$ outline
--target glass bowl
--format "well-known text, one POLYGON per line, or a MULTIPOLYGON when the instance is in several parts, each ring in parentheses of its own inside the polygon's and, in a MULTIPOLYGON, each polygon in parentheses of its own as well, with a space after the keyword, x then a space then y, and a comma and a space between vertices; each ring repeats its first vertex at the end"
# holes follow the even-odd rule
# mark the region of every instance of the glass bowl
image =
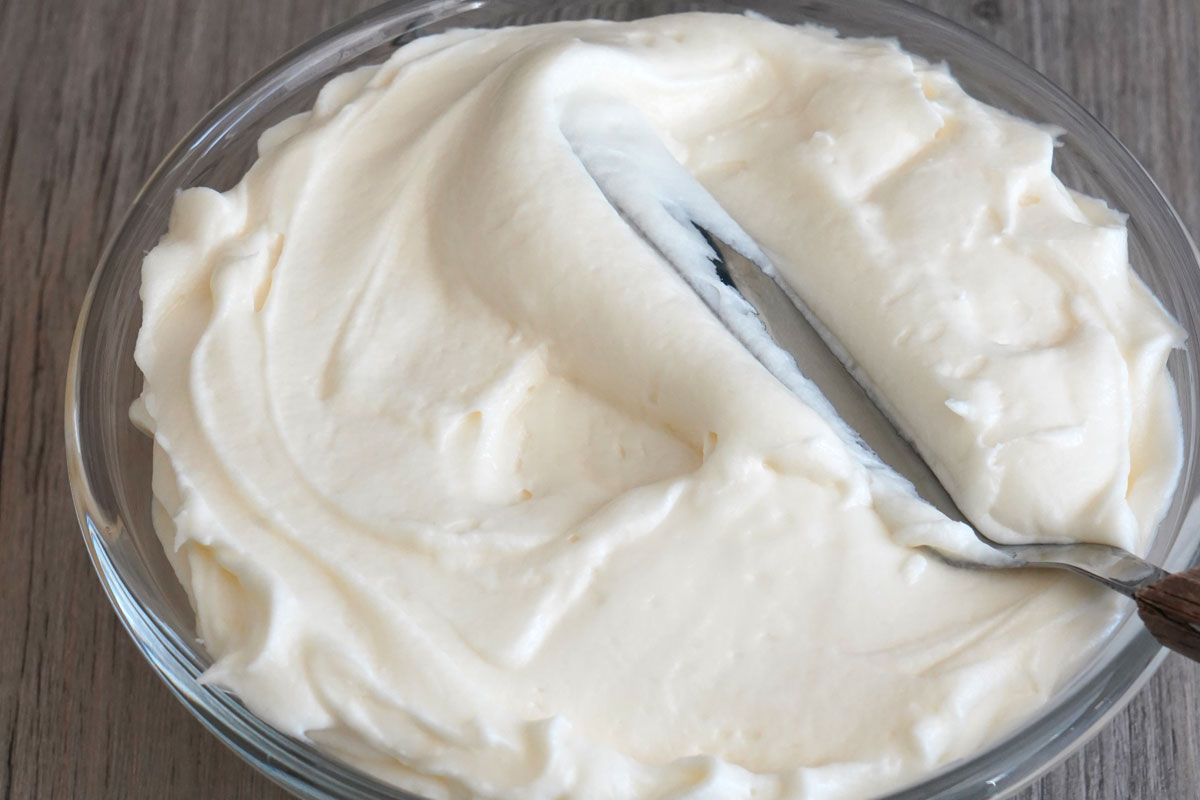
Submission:
MULTIPOLYGON (((134 641, 172 691, 203 724, 244 759, 290 791, 304 798, 413 798, 278 732, 246 709, 234 695, 198 680, 210 661, 196 635, 192 611, 157 538, 150 519, 151 441, 132 426, 128 411, 142 384, 132 354, 141 318, 139 290, 142 257, 165 231, 170 207, 178 190, 199 185, 225 190, 236 182, 255 159, 257 138, 266 128, 311 106, 320 87, 338 72, 384 60, 406 41, 454 27, 491 27, 584 17, 628 19, 689 10, 740 12, 749 9, 785 23, 819 23, 851 36, 895 36, 906 49, 933 61, 945 61, 970 94, 1018 115, 1059 127, 1064 132, 1054 165, 1068 186, 1105 199, 1129 215, 1129 247, 1134 267, 1194 339, 1200 331, 1200 256, 1170 205, 1138 163, 1093 117, 1045 78, 1000 49, 944 19, 897 0, 750 0, 746 2, 667 0, 588 2, 581 0, 404 0, 387 3, 327 32, 283 57, 221 102, 173 150, 147 181, 101 258, 80 315, 71 353, 66 388, 66 442, 71 485, 84 539, 107 594, 134 641)), ((889 798, 976 798, 1008 795, 1072 752, 1124 705, 1152 673, 1164 653, 1129 612, 1088 665, 1033 718, 973 757, 953 763, 889 798)), ((1200 515, 1193 511, 1200 487, 1197 464, 1200 364, 1193 348, 1173 353, 1169 363, 1179 394, 1185 439, 1185 463, 1179 487, 1149 555, 1172 570, 1191 566, 1200 557, 1200 515)))

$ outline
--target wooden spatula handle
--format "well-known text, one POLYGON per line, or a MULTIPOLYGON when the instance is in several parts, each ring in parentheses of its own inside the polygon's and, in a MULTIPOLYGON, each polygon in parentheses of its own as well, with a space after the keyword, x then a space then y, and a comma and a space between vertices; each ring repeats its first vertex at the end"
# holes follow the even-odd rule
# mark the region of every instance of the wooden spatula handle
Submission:
POLYGON ((1185 572, 1170 574, 1138 590, 1134 596, 1138 606, 1139 615, 1150 632, 1161 644, 1196 661, 1200 661, 1200 566, 1185 572))

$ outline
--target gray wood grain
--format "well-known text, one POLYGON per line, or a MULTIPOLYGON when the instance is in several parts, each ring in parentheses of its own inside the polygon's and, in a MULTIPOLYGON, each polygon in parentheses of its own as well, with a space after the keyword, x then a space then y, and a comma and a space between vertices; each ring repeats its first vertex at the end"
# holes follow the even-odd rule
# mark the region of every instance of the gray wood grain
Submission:
MULTIPOLYGON (((64 462, 60 401, 73 322, 101 248, 137 188, 167 150, 211 104, 282 52, 371 4, 369 0, 207 0, 0 0, 0 643, 0 798, 282 798, 284 794, 229 753, 176 703, 141 658, 118 623, 93 575, 71 509, 64 462)), ((924 0, 920 3, 963 23, 1044 71, 1088 107, 1131 148, 1172 198, 1191 231, 1200 231, 1200 13, 1195 0, 924 0)), ((1082 750, 1021 795, 1022 800, 1200 800, 1200 668, 1173 655, 1133 703, 1082 750)))

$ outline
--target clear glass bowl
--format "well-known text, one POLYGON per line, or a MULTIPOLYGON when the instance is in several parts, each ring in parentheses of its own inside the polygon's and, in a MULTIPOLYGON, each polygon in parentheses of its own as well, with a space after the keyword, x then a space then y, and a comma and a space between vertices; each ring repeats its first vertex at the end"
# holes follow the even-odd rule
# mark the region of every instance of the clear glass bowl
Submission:
MULTIPOLYGON (((268 127, 311 106, 320 87, 336 73, 383 60, 406 41, 453 27, 525 24, 555 19, 597 17, 627 19, 688 10, 755 11, 785 23, 816 22, 851 36, 896 36, 905 48, 934 61, 945 61, 971 94, 1021 116, 1055 125, 1064 131, 1055 169, 1070 186, 1101 198, 1129 214, 1130 253, 1135 268, 1195 340, 1200 330, 1200 257, 1170 205, 1135 159, 1086 111, 1046 79, 1000 49, 944 19, 897 0, 803 0, 592 2, 566 0, 434 0, 390 2, 331 30, 283 57, 220 103, 174 149, 148 180, 102 257, 81 312, 71 354, 66 391, 66 441, 71 484, 84 538, 107 594, 139 648, 174 693, 201 722, 244 759, 289 790, 305 798, 412 798, 280 733, 248 711, 235 696, 197 680, 211 661, 196 637, 193 614, 150 522, 151 442, 131 425, 128 410, 142 383, 132 353, 141 318, 139 292, 141 260, 165 230, 171 204, 177 191, 199 184, 225 190, 234 184, 254 160, 258 136, 268 127)), ((1010 794, 1079 746, 1127 702, 1160 663, 1163 652, 1130 613, 1089 664, 1038 715, 990 747, 890 796, 895 799, 993 797, 1010 794)), ((1149 557, 1175 570, 1193 565, 1200 555, 1200 516, 1192 511, 1200 488, 1197 461, 1200 368, 1195 347, 1173 354, 1169 364, 1178 388, 1186 440, 1185 468, 1174 500, 1149 557)))

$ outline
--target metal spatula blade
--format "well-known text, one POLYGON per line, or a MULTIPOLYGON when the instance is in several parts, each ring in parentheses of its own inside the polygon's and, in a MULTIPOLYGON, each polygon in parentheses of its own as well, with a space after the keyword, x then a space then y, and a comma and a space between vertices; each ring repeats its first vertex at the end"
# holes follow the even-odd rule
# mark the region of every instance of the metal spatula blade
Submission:
MULTIPOLYGON (((770 336, 794 357, 800 370, 820 387, 838 413, 883 461, 910 481, 921 497, 952 519, 971 525, 925 460, 867 392, 828 343, 828 334, 822 335, 810 320, 812 315, 778 279, 710 233, 704 232, 714 252, 713 265, 723 282, 739 294, 754 308, 770 336)), ((1006 545, 988 538, 972 525, 976 538, 1011 557, 1010 563, 980 564, 935 549, 941 559, 958 567, 1015 567, 1032 566, 1061 567, 1088 576, 1131 597, 1140 588, 1167 575, 1163 570, 1120 548, 1092 543, 1006 545)))

